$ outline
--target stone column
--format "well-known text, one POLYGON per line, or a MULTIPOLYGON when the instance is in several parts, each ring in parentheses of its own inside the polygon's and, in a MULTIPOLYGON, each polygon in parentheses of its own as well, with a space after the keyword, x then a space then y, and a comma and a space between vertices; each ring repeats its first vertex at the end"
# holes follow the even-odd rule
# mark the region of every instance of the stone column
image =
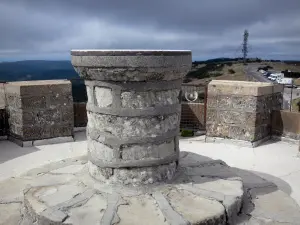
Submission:
POLYGON ((191 68, 191 51, 111 50, 71 50, 73 67, 85 81, 88 97, 87 109, 88 121, 87 129, 89 164, 89 172, 95 179, 109 183, 136 184, 145 184, 167 180, 172 178, 176 170, 179 156, 178 137, 181 107, 180 100, 182 79, 191 68))

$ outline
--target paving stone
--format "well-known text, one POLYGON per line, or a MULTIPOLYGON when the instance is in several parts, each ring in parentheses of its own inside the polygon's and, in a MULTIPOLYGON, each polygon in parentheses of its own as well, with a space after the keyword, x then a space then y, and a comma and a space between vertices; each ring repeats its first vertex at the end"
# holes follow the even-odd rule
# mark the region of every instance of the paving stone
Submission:
POLYGON ((64 222, 67 224, 80 225, 87 224, 85 225, 92 224, 100 224, 102 217, 107 206, 107 200, 101 195, 95 195, 86 202, 82 207, 78 207, 70 208, 68 211, 69 218, 64 222))
POLYGON ((21 220, 21 216, 20 212, 21 204, 19 203, 12 203, 10 204, 0 204, 0 225, 18 225, 21 220))
POLYGON ((86 166, 84 165, 70 165, 68 166, 54 170, 51 171, 51 173, 65 174, 65 173, 74 174, 78 173, 86 166))
POLYGON ((270 219, 277 222, 284 223, 299 224, 300 220, 300 211, 299 207, 293 199, 289 196, 283 192, 279 190, 274 190, 274 188, 256 188, 249 191, 252 197, 252 201, 255 206, 254 210, 250 213, 253 217, 258 218, 270 219))
POLYGON ((20 219, 21 193, 25 188, 24 215, 21 225, 32 225, 35 220, 37 225, 62 224, 67 225, 92 224, 142 224, 170 224, 174 225, 201 224, 214 224, 218 225, 227 224, 298 224, 300 214, 299 207, 289 196, 282 192, 277 190, 275 185, 270 186, 270 182, 248 171, 238 170, 224 165, 219 161, 215 161, 196 155, 181 154, 181 158, 187 157, 187 167, 182 166, 178 173, 186 177, 189 183, 185 183, 179 178, 170 184, 134 186, 110 185, 96 181, 90 177, 83 161, 73 159, 55 163, 33 170, 21 178, 12 178, 0 184, 0 196, 10 196, 10 198, 3 199, 0 208, 7 205, 9 212, 0 217, 0 224, 15 224, 16 220, 20 219), (243 182, 247 183, 249 191, 252 197, 251 204, 245 201, 242 212, 246 219, 242 220, 238 215, 242 208, 242 200, 244 199, 243 182))
POLYGON ((218 225, 226 224, 226 215, 225 210, 222 204, 217 201, 204 198, 193 194, 187 191, 172 190, 166 194, 166 197, 169 201, 172 207, 181 215, 186 219, 193 225, 212 224, 220 224, 218 225))
POLYGON ((117 224, 119 225, 140 225, 141 223, 144 225, 168 225, 168 223, 165 219, 161 211, 157 205, 154 199, 148 195, 141 195, 143 196, 139 196, 131 198, 124 198, 124 199, 127 203, 118 207, 118 209, 117 213, 121 221, 117 224), (142 218, 138 215, 143 215, 142 218))

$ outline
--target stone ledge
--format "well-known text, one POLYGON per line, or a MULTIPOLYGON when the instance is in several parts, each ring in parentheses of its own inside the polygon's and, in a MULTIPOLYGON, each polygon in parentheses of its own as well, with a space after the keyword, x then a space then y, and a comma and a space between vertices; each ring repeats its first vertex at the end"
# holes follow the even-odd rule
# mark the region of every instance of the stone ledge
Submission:
POLYGON ((37 140, 29 141, 24 141, 14 137, 10 136, 8 136, 8 140, 9 140, 22 147, 28 147, 44 145, 56 144, 69 142, 73 142, 74 140, 75 139, 71 136, 63 137, 58 137, 46 139, 37 140))
POLYGON ((252 96, 260 96, 267 95, 283 91, 283 89, 282 85, 276 85, 272 83, 257 82, 235 81, 218 80, 214 80, 209 83, 208 88, 208 94, 211 95, 228 95, 233 94, 231 95, 252 96))
POLYGON ((8 136, 6 135, 2 136, 0 136, 0 140, 7 140, 8 138, 8 136))
POLYGON ((279 141, 281 141, 293 144, 299 145, 299 140, 290 138, 288 137, 282 136, 272 135, 272 140, 279 141))
POLYGON ((207 137, 206 135, 205 140, 205 142, 210 143, 222 143, 236 145, 242 147, 248 147, 253 148, 257 147, 263 143, 269 140, 270 140, 271 137, 269 136, 259 140, 253 142, 240 140, 230 139, 221 138, 217 137, 207 137))

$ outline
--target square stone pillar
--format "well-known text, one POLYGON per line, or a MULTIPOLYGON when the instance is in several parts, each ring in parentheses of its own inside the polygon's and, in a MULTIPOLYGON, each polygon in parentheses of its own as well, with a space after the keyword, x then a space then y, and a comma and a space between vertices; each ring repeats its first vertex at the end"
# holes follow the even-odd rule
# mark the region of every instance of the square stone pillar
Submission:
POLYGON ((31 81, 11 82, 6 84, 5 87, 9 127, 9 138, 21 146, 27 146, 47 144, 70 141, 73 141, 73 127, 74 122, 73 103, 70 81, 62 80, 44 80, 42 81, 31 81))
POLYGON ((282 102, 282 96, 283 86, 270 83, 236 81, 235 81, 214 80, 208 84, 207 113, 207 124, 206 122, 207 141, 224 141, 227 139, 235 140, 234 143, 245 145, 256 146, 263 141, 270 138, 271 132, 271 118, 272 110, 281 108, 282 102))

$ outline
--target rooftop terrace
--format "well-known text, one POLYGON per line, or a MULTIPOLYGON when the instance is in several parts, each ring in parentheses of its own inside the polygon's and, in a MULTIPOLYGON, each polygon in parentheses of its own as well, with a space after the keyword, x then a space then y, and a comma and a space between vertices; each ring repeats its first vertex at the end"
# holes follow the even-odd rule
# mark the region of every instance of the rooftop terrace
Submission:
MULTIPOLYGON (((237 174, 242 177, 245 186, 253 188, 271 187, 276 184, 276 189, 263 191, 255 201, 258 206, 251 213, 252 219, 259 218, 268 218, 275 219, 282 222, 290 222, 286 224, 298 224, 297 220, 298 216, 292 216, 291 213, 300 212, 296 204, 300 205, 300 162, 298 146, 284 142, 274 142, 270 141, 256 148, 240 147, 233 145, 221 143, 205 143, 202 136, 192 138, 182 138, 179 143, 181 152, 191 152, 201 155, 203 161, 222 160, 235 169, 237 174), (275 207, 274 204, 280 201, 279 205, 275 207)), ((12 177, 17 177, 32 169, 63 160, 81 157, 85 157, 87 152, 87 145, 85 131, 75 132, 75 141, 67 143, 41 146, 27 147, 20 147, 12 142, 5 140, 0 142, 0 182, 12 177)), ((0 209, 0 218, 5 219, 6 217, 2 214, 0 209)), ((241 223, 239 224, 250 224, 252 223, 241 223)))

